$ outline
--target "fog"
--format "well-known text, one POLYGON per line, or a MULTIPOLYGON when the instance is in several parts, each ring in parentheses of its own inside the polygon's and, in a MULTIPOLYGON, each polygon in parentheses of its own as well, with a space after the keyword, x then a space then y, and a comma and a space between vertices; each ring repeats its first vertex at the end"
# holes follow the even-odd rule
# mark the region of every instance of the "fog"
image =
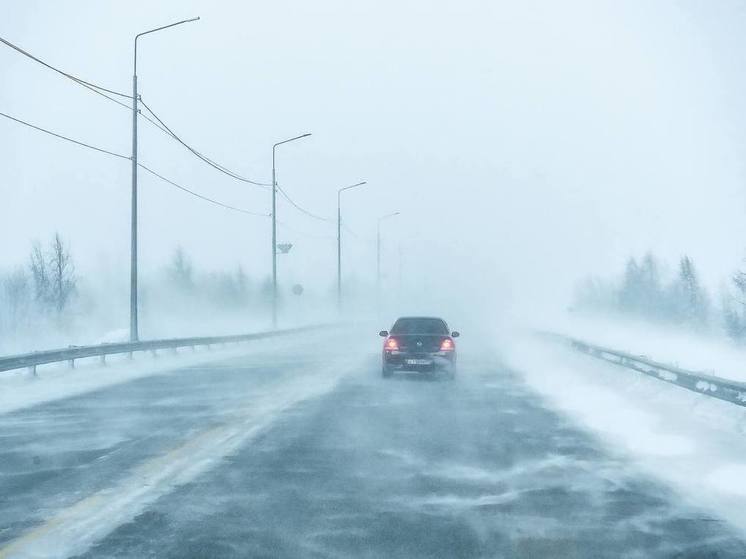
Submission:
POLYGON ((130 2, 6 0, 0 36, 54 67, 104 88, 109 100, 0 43, 0 355, 129 339, 132 56, 135 34, 197 15, 201 20, 142 37, 138 44, 139 162, 167 180, 139 168, 139 310, 141 339, 262 332, 272 327, 271 188, 273 143, 311 133, 276 149, 278 243, 293 246, 277 258, 279 326, 324 325, 225 348, 179 346, 60 362, 4 373, 0 383, 0 495, 0 556, 211 556, 562 557, 746 556, 742 385, 717 392, 724 382, 743 382, 746 339, 746 169, 742 163, 746 139, 746 5, 736 0, 522 1, 199 1, 130 2), (407 315, 443 316, 433 331, 393 332, 394 319, 407 315), (339 189, 364 182, 341 194, 342 298, 337 301, 337 197, 339 189), (659 364, 651 369, 592 359, 621 352, 659 364), (77 146, 12 119, 85 143, 77 146))
MULTIPOLYGON (((337 188, 367 179, 367 187, 343 194, 343 219, 353 234, 343 231, 344 278, 369 295, 374 282, 376 219, 395 210, 402 216, 383 222, 385 291, 404 289, 410 307, 435 312, 446 306, 489 318, 512 311, 519 316, 565 309, 574 283, 585 274, 608 274, 621 268, 628 256, 650 250, 674 263, 683 253, 694 257, 706 284, 714 288, 737 268, 743 254, 744 169, 739 159, 744 145, 743 9, 739 3, 663 2, 460 2, 458 6, 423 2, 275 2, 268 4, 184 1, 119 5, 94 2, 7 2, 1 35, 59 68, 118 91, 130 92, 133 34, 175 20, 200 15, 201 21, 140 40, 138 76, 141 97, 179 136, 219 163, 260 182, 270 181, 272 143, 308 131, 314 136, 278 149, 278 183, 307 211, 334 219, 337 188), (399 283, 399 246, 403 279, 399 283)), ((130 164, 65 143, 4 119, 1 125, 3 217, 0 221, 4 269, 25 265, 31 242, 58 231, 71 245, 79 272, 115 288, 126 300, 115 312, 125 327, 128 271, 130 164)), ((239 264, 260 282, 270 274, 270 219, 232 212, 184 194, 140 170, 140 263, 142 276, 155 275, 179 244, 202 269, 231 269, 239 264)), ((4 79, 0 102, 9 114, 127 156, 130 150, 130 113, 5 47, 0 53, 4 79)), ((173 180, 219 201, 269 214, 269 192, 221 175, 140 118, 140 161, 173 180)), ((297 211, 279 197, 279 240, 294 243, 291 253, 280 258, 279 275, 287 290, 294 282, 328 294, 335 281, 335 226, 297 211)))

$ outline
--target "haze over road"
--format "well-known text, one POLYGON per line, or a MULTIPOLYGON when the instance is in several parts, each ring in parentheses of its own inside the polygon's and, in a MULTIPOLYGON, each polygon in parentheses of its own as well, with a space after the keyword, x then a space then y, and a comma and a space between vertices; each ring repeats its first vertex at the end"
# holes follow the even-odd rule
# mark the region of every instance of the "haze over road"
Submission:
POLYGON ((745 557, 746 545, 726 524, 684 504, 665 486, 639 473, 624 457, 609 451, 593 436, 551 408, 522 381, 520 373, 506 370, 496 354, 462 352, 459 375, 455 381, 414 377, 380 378, 376 333, 322 334, 286 340, 287 351, 252 350, 242 357, 220 358, 208 365, 190 366, 5 414, 0 422, 0 557, 421 557, 745 557))

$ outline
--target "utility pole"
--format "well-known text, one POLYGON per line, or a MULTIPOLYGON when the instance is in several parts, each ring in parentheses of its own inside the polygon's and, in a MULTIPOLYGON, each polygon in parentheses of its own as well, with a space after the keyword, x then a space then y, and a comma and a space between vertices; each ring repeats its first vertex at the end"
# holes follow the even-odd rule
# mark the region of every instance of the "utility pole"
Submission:
POLYGON ((341 314, 342 306, 342 283, 341 260, 341 192, 368 184, 366 180, 361 182, 338 189, 337 220, 337 304, 338 310, 341 314))
POLYGON ((338 312, 341 312, 341 198, 341 190, 338 190, 337 235, 337 302, 338 312))
POLYGON ((307 133, 292 138, 275 143, 272 149, 272 233, 271 237, 272 241, 272 325, 273 329, 277 329, 277 311, 278 303, 277 296, 278 292, 277 287, 277 231, 276 208, 277 180, 276 182, 276 148, 280 145, 311 136, 311 133, 307 133))
POLYGON ((139 338, 138 311, 138 159, 138 134, 137 130, 138 120, 137 56, 137 41, 142 36, 179 25, 200 20, 196 17, 156 28, 137 34, 134 40, 132 108, 133 114, 132 128, 131 187, 131 249, 130 272, 130 342, 136 342, 139 338))
POLYGON ((272 328, 277 329, 277 246, 276 200, 277 184, 276 180, 275 157, 275 149, 278 145, 274 145, 272 155, 272 195, 271 199, 272 229, 271 239, 272 245, 272 328))
POLYGON ((139 337, 138 314, 138 216, 138 192, 137 177, 138 163, 137 158, 138 154, 137 143, 138 139, 137 130, 138 99, 137 86, 136 64, 137 58, 135 45, 135 54, 133 80, 133 92, 132 99, 133 111, 132 134, 131 181, 131 249, 130 272, 130 342, 137 342, 139 337))

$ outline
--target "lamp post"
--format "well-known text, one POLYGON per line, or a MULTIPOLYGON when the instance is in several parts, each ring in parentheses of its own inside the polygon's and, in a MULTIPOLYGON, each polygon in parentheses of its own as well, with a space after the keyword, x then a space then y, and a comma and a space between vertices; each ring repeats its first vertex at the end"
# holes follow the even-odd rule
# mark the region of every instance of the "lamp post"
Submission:
POLYGON ((132 182, 131 205, 131 236, 130 313, 130 342, 137 342, 139 337, 138 326, 138 214, 138 187, 137 183, 138 175, 137 147, 138 141, 137 133, 138 101, 137 76, 137 42, 140 37, 149 34, 187 23, 197 21, 200 17, 180 21, 140 33, 135 36, 134 45, 133 84, 132 107, 133 116, 132 127, 132 146, 131 169, 132 182))
POLYGON ((342 289, 341 266, 341 196, 342 192, 368 184, 366 180, 361 182, 338 189, 338 209, 337 232, 337 303, 338 309, 341 313, 342 303, 342 289))
POLYGON ((273 145, 272 154, 272 248, 272 325, 273 329, 277 329, 277 235, 276 202, 277 186, 276 177, 276 148, 280 145, 311 136, 311 133, 307 133, 278 142, 273 145))
POLYGON ((377 260, 376 291, 377 295, 380 301, 380 291, 381 269, 381 222, 386 219, 400 215, 399 211, 387 214, 378 218, 377 227, 377 260))

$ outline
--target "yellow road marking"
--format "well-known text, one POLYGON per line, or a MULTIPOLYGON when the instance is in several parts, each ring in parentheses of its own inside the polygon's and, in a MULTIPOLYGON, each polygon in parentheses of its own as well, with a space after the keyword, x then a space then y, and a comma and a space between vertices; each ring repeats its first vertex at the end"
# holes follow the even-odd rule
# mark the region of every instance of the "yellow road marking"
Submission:
POLYGON ((62 557, 83 552, 118 526, 130 520, 147 506, 176 487, 193 479, 271 425, 278 414, 303 400, 318 396, 332 389, 341 377, 341 372, 305 377, 294 385, 277 387, 282 394, 271 393, 261 396, 234 416, 231 422, 204 431, 188 441, 136 467, 131 474, 113 487, 101 490, 60 511, 47 521, 11 542, 0 550, 0 559, 47 557, 62 557))

